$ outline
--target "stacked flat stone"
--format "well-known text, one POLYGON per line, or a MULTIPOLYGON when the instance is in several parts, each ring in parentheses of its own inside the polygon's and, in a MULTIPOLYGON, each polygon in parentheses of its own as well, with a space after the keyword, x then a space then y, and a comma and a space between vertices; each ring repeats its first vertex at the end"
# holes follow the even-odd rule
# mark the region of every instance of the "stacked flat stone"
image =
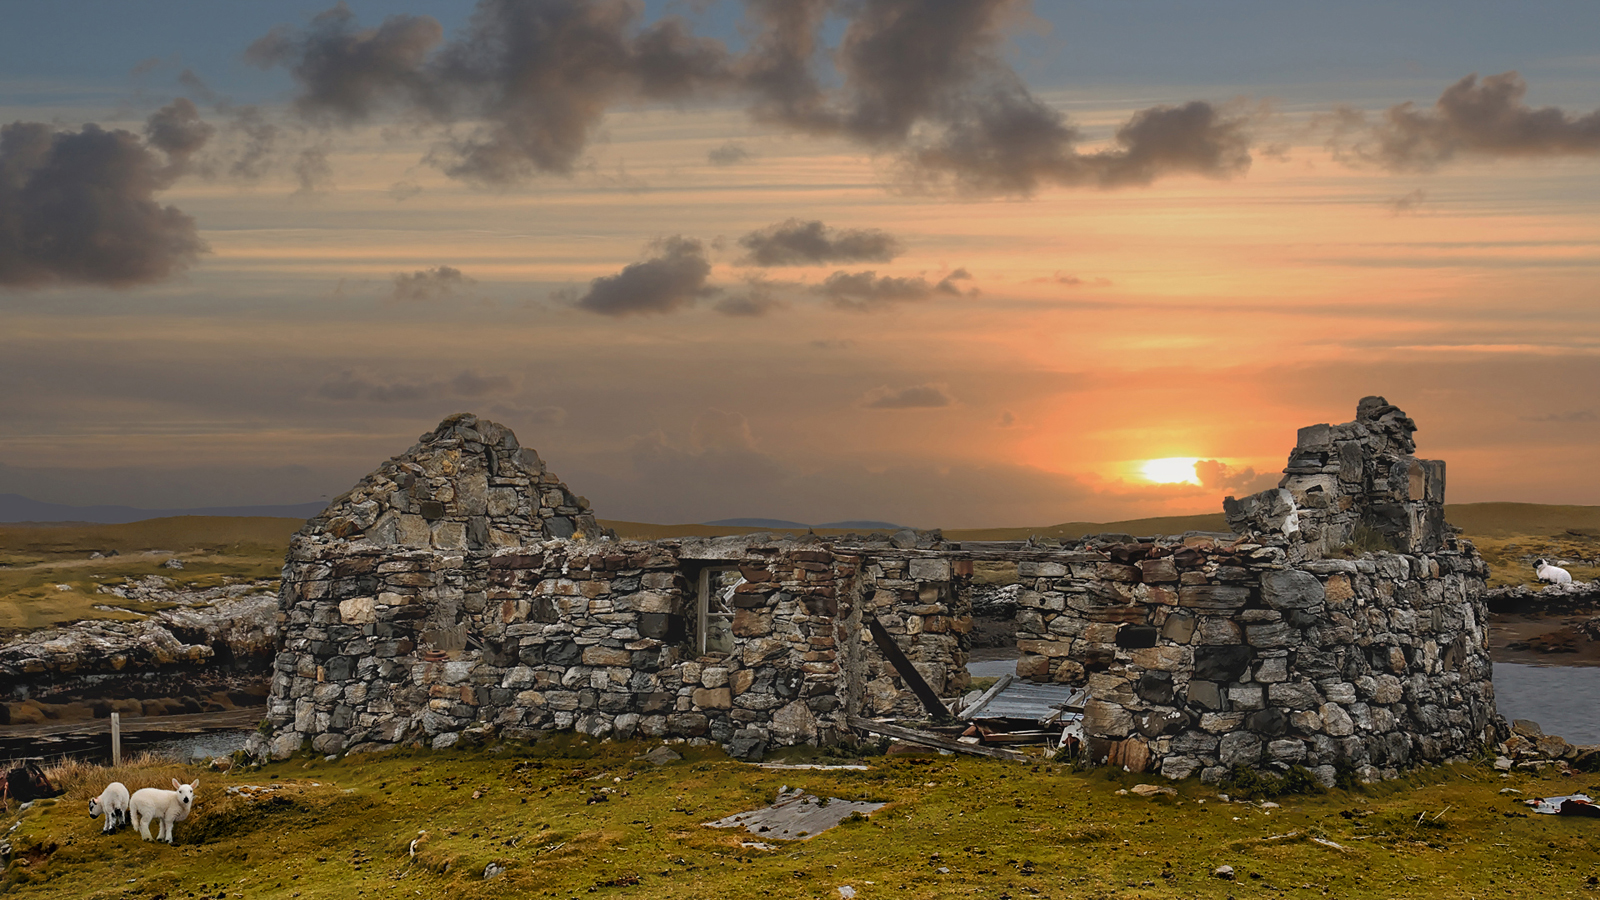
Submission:
POLYGON ((268 718, 274 729, 271 750, 281 757, 308 743, 319 752, 380 749, 408 742, 447 747, 467 736, 495 733, 518 738, 566 728, 594 735, 703 738, 747 758, 775 745, 847 741, 846 715, 915 712, 916 699, 870 641, 862 615, 876 616, 935 690, 956 694, 967 685, 965 636, 972 624, 952 583, 952 563, 938 556, 936 536, 908 534, 832 547, 816 539, 747 538, 620 543, 601 533, 581 498, 574 498, 506 428, 467 416, 453 416, 409 451, 382 466, 293 537, 279 599, 284 638, 275 662, 268 718), (739 571, 732 601, 732 651, 700 654, 696 645, 698 573, 707 568, 739 571))
MULTIPOLYGON (((600 530, 584 498, 573 495, 531 448, 521 448, 512 430, 466 413, 448 417, 404 454, 389 461, 334 501, 295 537, 299 540, 364 542, 379 547, 424 548, 478 554, 553 538, 597 535, 600 530)), ((290 560, 315 557, 317 550, 291 548, 290 560)))
POLYGON ((1084 728, 1095 756, 1180 779, 1195 774, 1214 782, 1239 765, 1279 770, 1304 764, 1330 785, 1340 765, 1368 780, 1392 776, 1408 764, 1470 756, 1492 738, 1496 724, 1483 588, 1487 567, 1467 543, 1430 555, 1381 554, 1290 563, 1283 547, 1200 535, 1135 543, 1085 543, 1052 559, 1019 563, 1027 589, 1018 597, 1019 677, 1082 685, 1090 691, 1084 728))
POLYGON ((1354 421, 1338 425, 1318 424, 1301 429, 1278 488, 1239 500, 1229 497, 1224 503, 1230 526, 1237 532, 1280 536, 1292 541, 1297 555, 1324 555, 1355 542, 1364 528, 1399 552, 1432 552, 1444 546, 1448 535, 1444 517, 1445 462, 1414 457, 1416 425, 1404 412, 1377 395, 1361 399, 1354 421))
POLYGON ((475 570, 460 555, 350 543, 328 548, 315 565, 297 568, 284 581, 282 610, 289 636, 277 659, 268 717, 277 730, 271 749, 281 757, 309 741, 317 752, 370 751, 409 742, 445 747, 476 734, 531 738, 543 731, 571 729, 595 736, 702 738, 719 743, 737 757, 756 757, 772 746, 846 741, 845 714, 912 713, 916 702, 871 645, 861 618, 866 609, 898 636, 920 673, 944 693, 956 693, 967 685, 962 635, 971 624, 938 598, 955 598, 948 560, 907 558, 908 551, 885 549, 883 559, 811 542, 756 538, 642 542, 554 540, 498 552, 475 570), (731 652, 700 654, 694 644, 695 572, 706 566, 737 569, 745 581, 734 590, 731 652))

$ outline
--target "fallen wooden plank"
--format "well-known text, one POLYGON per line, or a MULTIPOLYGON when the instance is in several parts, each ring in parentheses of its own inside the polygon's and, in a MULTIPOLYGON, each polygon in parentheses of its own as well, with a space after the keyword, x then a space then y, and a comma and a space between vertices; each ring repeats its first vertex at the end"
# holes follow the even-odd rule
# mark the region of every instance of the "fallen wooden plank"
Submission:
POLYGON ((1055 732, 1031 731, 1029 732, 987 732, 982 734, 981 738, 984 743, 997 744, 1020 744, 1043 743, 1058 736, 1055 732))
POLYGON ((850 715, 847 719, 847 724, 860 730, 895 738, 911 743, 962 753, 984 756, 1011 761, 1029 762, 1033 759, 1015 751, 973 744, 968 744, 949 738, 891 724, 878 722, 850 715))
POLYGON ((983 694, 972 704, 958 714, 958 718, 969 718, 979 711, 995 697, 1009 687, 1014 680, 1014 676, 1008 673, 1003 675, 983 694))

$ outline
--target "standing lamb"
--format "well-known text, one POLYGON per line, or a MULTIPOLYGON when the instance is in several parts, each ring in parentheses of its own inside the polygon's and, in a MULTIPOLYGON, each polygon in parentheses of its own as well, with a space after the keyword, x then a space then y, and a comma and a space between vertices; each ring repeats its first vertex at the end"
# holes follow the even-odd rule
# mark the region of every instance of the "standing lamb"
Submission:
POLYGON ((149 827, 152 821, 159 821, 157 839, 173 844, 173 828, 175 823, 185 820, 189 815, 193 802, 194 790, 198 787, 199 779, 189 784, 182 784, 175 778, 171 780, 175 789, 143 788, 133 794, 130 803, 132 823, 144 840, 150 840, 149 827))
POLYGON ((104 790, 100 796, 89 801, 89 813, 92 818, 98 818, 103 812, 106 816, 101 833, 111 833, 119 826, 128 822, 130 799, 128 788, 120 782, 111 782, 104 790))
POLYGON ((1570 573, 1563 568, 1551 564, 1542 558, 1535 561, 1535 572, 1537 580, 1553 584, 1570 584, 1572 580, 1570 573))

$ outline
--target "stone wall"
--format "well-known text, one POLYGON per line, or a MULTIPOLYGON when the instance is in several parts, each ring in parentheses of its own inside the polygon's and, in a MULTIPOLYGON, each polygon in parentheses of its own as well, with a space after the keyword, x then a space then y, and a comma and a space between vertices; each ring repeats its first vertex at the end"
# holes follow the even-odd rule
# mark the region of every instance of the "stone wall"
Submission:
POLYGON ((1288 564, 1285 549, 1252 541, 1196 536, 1139 543, 1087 544, 1056 559, 1022 563, 1027 589, 1019 596, 1019 677, 1087 686, 1086 731, 1094 755, 1179 778, 1195 774, 1214 781, 1238 765, 1284 769, 1299 763, 1331 783, 1337 765, 1352 767, 1364 778, 1390 777, 1409 763, 1469 755, 1486 743, 1495 715, 1482 588, 1487 569, 1469 545, 1430 555, 1380 554, 1288 564))
POLYGON ((918 703, 871 642, 863 616, 876 617, 928 682, 944 695, 958 693, 967 683, 964 636, 971 622, 952 583, 958 567, 913 540, 841 543, 771 538, 628 542, 605 539, 585 510, 504 428, 467 417, 453 417, 314 519, 292 541, 280 595, 281 648, 275 660, 269 713, 275 754, 287 754, 308 742, 316 751, 368 750, 422 740, 439 748, 480 732, 526 737, 540 731, 569 728, 596 735, 705 738, 747 758, 779 744, 838 742, 846 737, 845 715, 916 712, 918 703), (724 639, 702 653, 698 628, 701 572, 728 572, 724 639), (573 521, 573 535, 551 527, 552 515, 573 521))
POLYGON ((1064 546, 953 544, 927 533, 828 541, 774 536, 622 543, 603 533, 586 507, 503 427, 458 415, 371 475, 294 537, 284 572, 270 713, 274 752, 364 750, 420 741, 443 747, 476 733, 521 736, 567 727, 595 735, 675 736, 715 741, 742 758, 785 744, 849 741, 849 715, 921 715, 919 702, 872 641, 867 623, 874 618, 941 697, 964 690, 971 627, 970 576, 979 560, 1017 565, 1018 676, 1089 688, 1084 728, 1092 756, 1136 769, 1215 780, 1239 764, 1281 769, 1303 763, 1328 782, 1342 765, 1367 778, 1393 775, 1405 765, 1472 754, 1497 729, 1483 598, 1486 567, 1470 543, 1453 538, 1443 522, 1443 465, 1413 458, 1412 420, 1380 398, 1366 398, 1352 423, 1302 429, 1280 488, 1225 504, 1236 533, 1141 539, 1107 535, 1064 546), (1391 552, 1361 553, 1359 543, 1373 535, 1391 552))

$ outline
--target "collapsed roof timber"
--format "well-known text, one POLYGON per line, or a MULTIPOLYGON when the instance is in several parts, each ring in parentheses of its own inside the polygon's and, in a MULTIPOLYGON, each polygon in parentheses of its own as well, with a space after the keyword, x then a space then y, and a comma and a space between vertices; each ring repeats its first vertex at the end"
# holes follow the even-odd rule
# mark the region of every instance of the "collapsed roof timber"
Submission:
POLYGON ((1340 765, 1366 778, 1390 777, 1407 764, 1471 755, 1501 727, 1494 706, 1483 599, 1486 567, 1470 543, 1453 538, 1443 521, 1444 463, 1412 457, 1414 423, 1382 398, 1368 397, 1351 423, 1303 428, 1280 488, 1225 504, 1233 534, 1148 538, 1106 535, 1060 546, 962 544, 926 532, 832 539, 765 536, 621 542, 507 428, 467 415, 452 416, 335 501, 292 539, 280 599, 281 633, 269 708, 271 752, 355 752, 423 742, 436 748, 492 734, 523 738, 558 728, 595 735, 704 738, 745 759, 782 745, 851 743, 862 717, 917 716, 923 707, 900 672, 910 668, 941 697, 966 688, 971 576, 976 560, 1014 561, 1024 584, 1018 616, 1018 678, 1087 687, 1084 732, 1092 757, 1179 778, 1219 779, 1236 765, 1281 769, 1301 763, 1330 783, 1340 765), (1374 542, 1389 550, 1361 554, 1354 546, 1374 542))

